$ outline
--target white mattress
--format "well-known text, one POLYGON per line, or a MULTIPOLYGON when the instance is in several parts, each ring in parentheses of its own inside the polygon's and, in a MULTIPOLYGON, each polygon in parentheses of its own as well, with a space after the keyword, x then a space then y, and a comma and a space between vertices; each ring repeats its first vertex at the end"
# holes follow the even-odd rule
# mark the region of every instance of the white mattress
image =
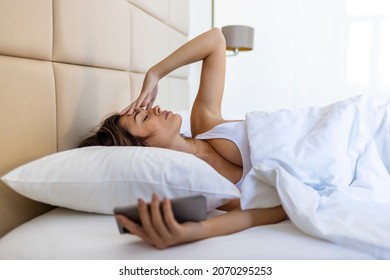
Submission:
POLYGON ((132 235, 119 235, 114 216, 85 213, 62 208, 57 208, 24 224, 0 239, 0 259, 99 259, 104 260, 137 259, 141 260, 158 259, 184 259, 188 260, 195 259, 200 260, 217 259, 221 260, 225 259, 271 259, 372 259, 371 256, 318 239, 309 236, 299 231, 289 220, 275 225, 270 225, 252 228, 235 234, 214 238, 161 250, 157 250, 142 242, 136 237, 132 235))

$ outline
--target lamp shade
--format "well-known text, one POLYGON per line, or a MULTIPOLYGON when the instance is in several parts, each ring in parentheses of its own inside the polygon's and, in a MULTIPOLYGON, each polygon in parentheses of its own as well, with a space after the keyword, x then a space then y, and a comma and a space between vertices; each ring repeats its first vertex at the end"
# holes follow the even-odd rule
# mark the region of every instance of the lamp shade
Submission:
POLYGON ((233 51, 249 51, 253 49, 254 35, 254 28, 249 26, 239 25, 231 25, 222 27, 222 32, 225 38, 226 42, 226 49, 233 51))

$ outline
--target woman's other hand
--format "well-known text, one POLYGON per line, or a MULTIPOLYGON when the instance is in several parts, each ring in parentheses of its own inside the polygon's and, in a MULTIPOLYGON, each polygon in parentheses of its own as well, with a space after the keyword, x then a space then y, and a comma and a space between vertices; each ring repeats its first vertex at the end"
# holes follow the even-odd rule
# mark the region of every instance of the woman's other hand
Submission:
POLYGON ((157 75, 150 69, 146 74, 143 83, 142 89, 140 94, 138 98, 128 106, 120 112, 120 115, 132 115, 136 109, 146 107, 147 111, 150 107, 151 109, 157 96, 158 90, 158 85, 159 79, 157 75))
POLYGON ((160 211, 160 201, 157 195, 154 194, 149 209, 143 200, 139 200, 138 208, 142 225, 137 224, 123 216, 117 215, 118 221, 130 232, 138 236, 145 241, 154 246, 161 249, 180 244, 199 240, 215 236, 219 236, 238 232, 251 227, 276 223, 280 222, 286 219, 286 214, 282 206, 278 206, 271 208, 248 209, 244 210, 236 209, 221 215, 218 215, 201 222, 188 222, 180 224, 175 220, 170 201, 165 198, 162 202, 162 211, 160 211))
POLYGON ((153 194, 149 209, 144 201, 140 199, 138 205, 138 210, 140 215, 141 225, 138 224, 128 219, 122 215, 117 215, 116 217, 121 224, 130 232, 136 235, 149 244, 159 249, 163 249, 172 246, 202 239, 202 232, 204 232, 201 222, 188 222, 181 224, 176 221, 172 209, 170 199, 164 198, 161 203, 159 197, 155 194, 153 194), (160 208, 160 203, 163 206, 160 208))

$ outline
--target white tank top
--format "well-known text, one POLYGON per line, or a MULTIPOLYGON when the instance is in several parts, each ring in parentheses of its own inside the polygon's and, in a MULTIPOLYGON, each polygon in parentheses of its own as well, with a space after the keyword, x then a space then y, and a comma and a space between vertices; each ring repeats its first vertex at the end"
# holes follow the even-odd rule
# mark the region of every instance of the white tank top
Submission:
POLYGON ((252 166, 251 167, 250 157, 249 144, 247 134, 246 121, 236 121, 234 122, 228 122, 220 124, 208 131, 198 135, 194 138, 203 140, 210 139, 226 139, 232 141, 238 148, 241 154, 242 161, 243 165, 243 173, 241 178, 235 185, 240 189, 243 179, 250 170, 252 166))

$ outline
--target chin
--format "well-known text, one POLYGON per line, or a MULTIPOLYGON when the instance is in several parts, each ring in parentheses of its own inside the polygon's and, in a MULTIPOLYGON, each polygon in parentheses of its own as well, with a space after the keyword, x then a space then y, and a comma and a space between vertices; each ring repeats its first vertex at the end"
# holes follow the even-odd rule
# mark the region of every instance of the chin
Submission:
POLYGON ((174 114, 173 117, 174 119, 172 120, 176 123, 177 123, 178 128, 179 126, 179 130, 180 130, 182 123, 182 118, 180 114, 174 114))
POLYGON ((173 118, 174 117, 180 120, 180 123, 182 123, 182 116, 181 115, 176 113, 177 114, 173 114, 173 118))

